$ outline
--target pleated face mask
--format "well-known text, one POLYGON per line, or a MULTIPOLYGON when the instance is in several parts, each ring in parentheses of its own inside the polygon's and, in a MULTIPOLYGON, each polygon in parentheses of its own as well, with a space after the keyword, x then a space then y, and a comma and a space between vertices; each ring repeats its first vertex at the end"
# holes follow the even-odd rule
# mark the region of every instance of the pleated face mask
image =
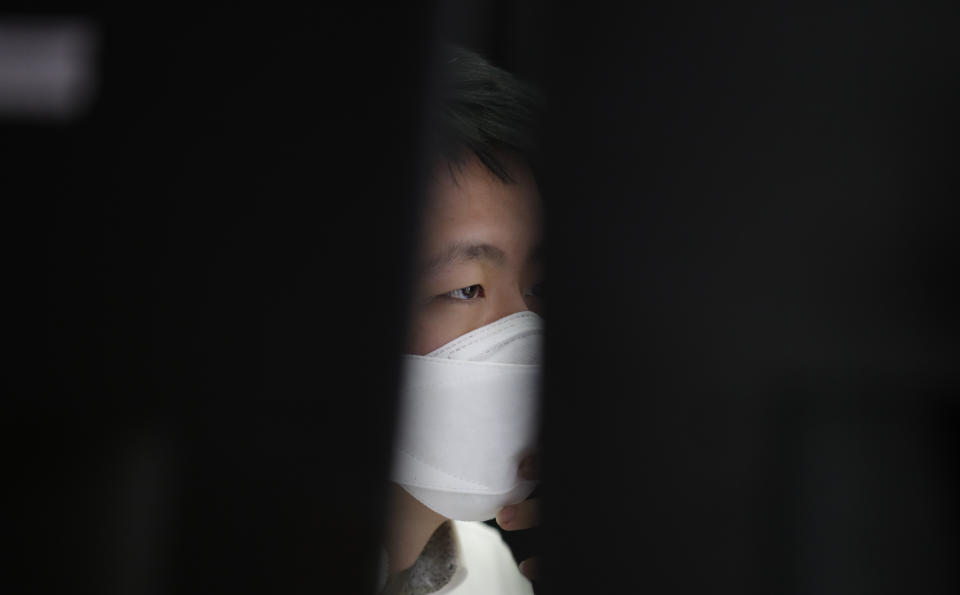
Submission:
POLYGON ((397 433, 391 479, 429 508, 450 519, 481 521, 493 518, 502 507, 522 501, 534 489, 536 482, 517 478, 519 462, 534 450, 537 437, 543 319, 533 312, 523 310, 465 334, 425 356, 404 355, 397 433))

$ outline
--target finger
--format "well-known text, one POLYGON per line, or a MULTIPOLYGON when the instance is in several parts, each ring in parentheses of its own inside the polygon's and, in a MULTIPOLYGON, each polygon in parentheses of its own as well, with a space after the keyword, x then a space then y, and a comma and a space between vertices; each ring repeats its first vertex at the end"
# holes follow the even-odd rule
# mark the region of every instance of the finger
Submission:
POLYGON ((520 563, 519 568, 520 572, 526 576, 529 580, 537 580, 540 575, 540 557, 534 557, 525 560, 520 563))
POLYGON ((520 530, 530 528, 540 524, 540 505, 538 499, 533 499, 524 501, 518 504, 506 506, 497 515, 497 523, 505 530, 520 530))
POLYGON ((518 469, 518 475, 521 479, 530 480, 538 480, 540 475, 539 462, 539 455, 533 454, 524 458, 521 462, 518 469))

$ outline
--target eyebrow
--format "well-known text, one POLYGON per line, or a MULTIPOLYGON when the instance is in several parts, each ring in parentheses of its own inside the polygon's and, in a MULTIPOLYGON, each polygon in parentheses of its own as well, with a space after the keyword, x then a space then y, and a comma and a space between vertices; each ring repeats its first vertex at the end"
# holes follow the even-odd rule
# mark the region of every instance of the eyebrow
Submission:
POLYGON ((432 273, 451 265, 468 261, 488 261, 500 266, 506 261, 506 255, 504 251, 495 246, 487 244, 454 243, 447 246, 438 254, 423 261, 420 268, 422 273, 432 273))

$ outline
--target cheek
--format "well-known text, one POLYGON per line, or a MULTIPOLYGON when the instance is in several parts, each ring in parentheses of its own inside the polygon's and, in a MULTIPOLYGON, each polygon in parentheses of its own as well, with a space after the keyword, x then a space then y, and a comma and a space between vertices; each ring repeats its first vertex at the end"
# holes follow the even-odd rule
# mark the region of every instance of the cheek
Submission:
POLYGON ((458 306, 436 307, 427 306, 413 313, 405 352, 414 355, 425 355, 467 332, 473 328, 469 313, 457 310, 466 309, 458 306))
POLYGON ((543 307, 542 300, 538 298, 531 298, 526 300, 527 307, 531 311, 542 317, 544 316, 544 311, 543 307))
POLYGON ((405 353, 413 355, 425 355, 436 348, 431 347, 436 340, 435 338, 436 332, 430 325, 414 321, 410 327, 408 339, 405 349, 405 353))

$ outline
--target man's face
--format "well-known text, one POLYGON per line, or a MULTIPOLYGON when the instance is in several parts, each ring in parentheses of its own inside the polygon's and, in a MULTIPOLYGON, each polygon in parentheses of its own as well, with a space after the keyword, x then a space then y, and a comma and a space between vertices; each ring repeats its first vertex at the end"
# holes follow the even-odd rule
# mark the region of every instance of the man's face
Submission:
POLYGON ((497 178, 475 157, 471 156, 462 167, 441 165, 435 170, 427 201, 420 245, 418 274, 414 284, 413 307, 407 353, 425 355, 457 337, 508 315, 526 310, 542 313, 541 293, 542 273, 539 250, 541 239, 541 207, 538 189, 528 167, 517 161, 505 162, 515 183, 505 183, 497 178))

